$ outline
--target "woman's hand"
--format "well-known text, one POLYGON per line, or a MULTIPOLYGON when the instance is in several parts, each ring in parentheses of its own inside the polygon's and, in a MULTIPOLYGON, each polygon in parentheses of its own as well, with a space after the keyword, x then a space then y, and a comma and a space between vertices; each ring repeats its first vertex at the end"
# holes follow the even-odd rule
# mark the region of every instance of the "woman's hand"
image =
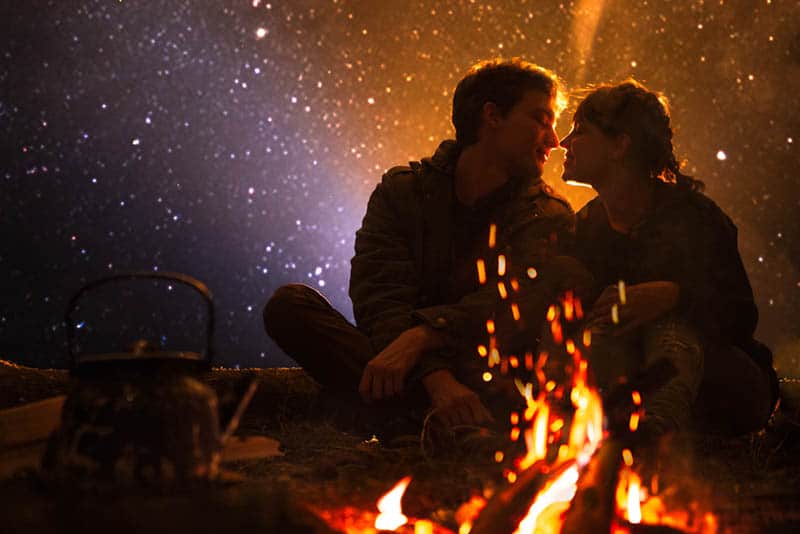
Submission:
POLYGON ((677 283, 669 281, 651 281, 629 286, 622 292, 618 286, 610 286, 603 291, 588 314, 586 320, 587 327, 593 331, 600 331, 609 333, 616 336, 624 334, 663 315, 676 307, 680 296, 680 287, 677 283), (621 300, 624 292, 624 304, 621 300), (613 321, 616 315, 617 321, 613 321))

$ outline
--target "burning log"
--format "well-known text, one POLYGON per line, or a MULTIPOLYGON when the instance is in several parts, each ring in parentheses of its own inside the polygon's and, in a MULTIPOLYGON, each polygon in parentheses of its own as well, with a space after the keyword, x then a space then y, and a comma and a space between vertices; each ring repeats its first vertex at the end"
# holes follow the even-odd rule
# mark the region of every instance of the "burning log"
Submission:
POLYGON ((575 465, 574 461, 565 462, 556 468, 548 470, 544 468, 548 465, 544 461, 540 461, 530 467, 520 474, 515 483, 494 495, 478 517, 470 530, 470 534, 486 534, 513 533, 530 507, 533 499, 542 489, 547 482, 556 479, 563 474, 566 470, 575 465))
POLYGON ((665 525, 634 524, 626 521, 618 521, 617 524, 621 529, 631 534, 684 534, 684 531, 665 525))
POLYGON ((615 511, 615 490, 618 482, 623 444, 619 439, 607 438, 592 458, 580 477, 576 494, 565 517, 561 532, 565 534, 580 534, 588 532, 609 532, 615 511))

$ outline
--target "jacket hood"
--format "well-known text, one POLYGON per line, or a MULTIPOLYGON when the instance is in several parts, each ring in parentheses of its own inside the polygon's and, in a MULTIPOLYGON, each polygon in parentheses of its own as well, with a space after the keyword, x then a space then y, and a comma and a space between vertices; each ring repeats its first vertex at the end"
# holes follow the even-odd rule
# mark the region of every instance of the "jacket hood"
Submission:
MULTIPOLYGON (((454 176, 457 162, 463 147, 458 144, 455 140, 449 139, 441 142, 434 154, 430 157, 421 159, 422 167, 429 166, 442 173, 450 176, 454 176)), ((533 186, 539 185, 542 181, 541 177, 529 176, 524 178, 515 180, 514 188, 517 189, 521 188, 526 189, 533 186)))
POLYGON ((457 144, 455 140, 444 140, 439 145, 434 154, 430 157, 422 159, 421 163, 425 166, 429 166, 445 174, 454 175, 457 161, 462 149, 462 147, 457 144))

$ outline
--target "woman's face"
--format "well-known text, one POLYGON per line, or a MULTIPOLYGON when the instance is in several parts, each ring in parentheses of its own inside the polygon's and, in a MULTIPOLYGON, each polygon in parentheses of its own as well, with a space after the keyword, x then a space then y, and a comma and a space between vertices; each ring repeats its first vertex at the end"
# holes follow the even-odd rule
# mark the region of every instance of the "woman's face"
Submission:
POLYGON ((595 186, 604 183, 609 173, 609 166, 613 158, 615 143, 613 138, 604 134, 599 128, 592 123, 584 120, 576 120, 569 134, 561 140, 560 144, 566 151, 563 174, 563 180, 585 183, 595 186))

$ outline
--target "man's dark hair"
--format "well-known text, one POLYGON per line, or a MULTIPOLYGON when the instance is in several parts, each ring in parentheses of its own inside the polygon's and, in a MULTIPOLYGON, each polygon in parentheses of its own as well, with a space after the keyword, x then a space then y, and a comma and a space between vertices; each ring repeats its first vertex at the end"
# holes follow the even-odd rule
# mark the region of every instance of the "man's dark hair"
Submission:
POLYGON ((558 80, 554 73, 537 65, 515 58, 510 60, 488 60, 477 63, 459 83, 456 88, 453 99, 452 121, 456 132, 456 140, 460 146, 468 146, 478 141, 478 134, 481 124, 481 114, 485 102, 493 102, 504 116, 521 100, 526 92, 535 90, 557 97, 559 87, 558 80))

